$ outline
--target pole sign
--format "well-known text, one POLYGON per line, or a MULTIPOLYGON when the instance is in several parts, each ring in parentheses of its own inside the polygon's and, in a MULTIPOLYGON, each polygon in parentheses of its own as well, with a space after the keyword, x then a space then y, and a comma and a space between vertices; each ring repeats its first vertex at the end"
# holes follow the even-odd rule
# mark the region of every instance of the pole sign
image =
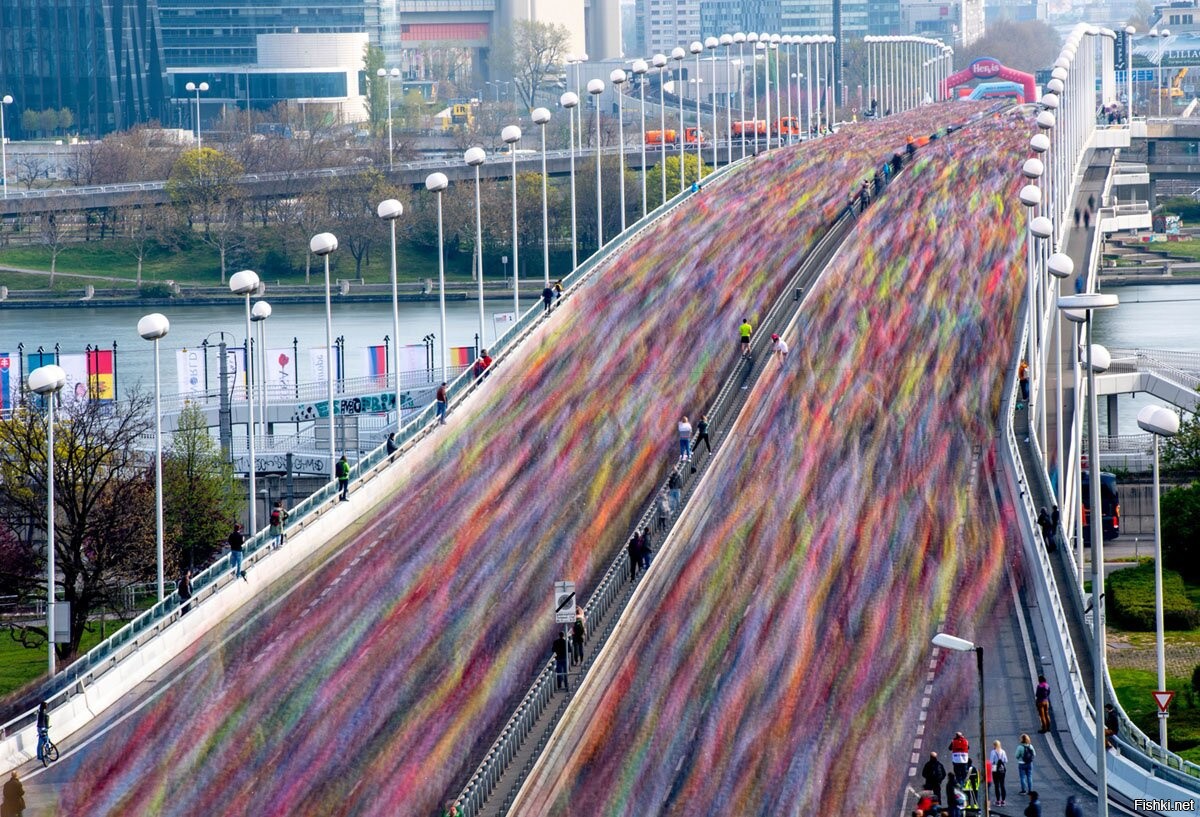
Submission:
POLYGON ((1154 691, 1152 694, 1161 713, 1166 713, 1171 702, 1176 694, 1172 691, 1154 691))
POLYGON ((573 582, 562 581, 554 583, 554 600, 555 624, 569 624, 574 622, 576 602, 575 593, 575 586, 573 582))

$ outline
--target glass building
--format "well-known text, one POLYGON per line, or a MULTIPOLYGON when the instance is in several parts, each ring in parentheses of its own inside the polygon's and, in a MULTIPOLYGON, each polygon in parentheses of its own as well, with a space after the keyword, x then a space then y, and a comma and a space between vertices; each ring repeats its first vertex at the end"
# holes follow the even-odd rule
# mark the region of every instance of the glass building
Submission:
POLYGON ((166 77, 160 33, 158 0, 3 0, 0 4, 0 93, 14 96, 13 110, 6 119, 6 134, 20 138, 30 129, 22 128, 20 112, 69 111, 72 123, 67 130, 89 135, 100 135, 147 120, 162 118, 166 109, 166 77))

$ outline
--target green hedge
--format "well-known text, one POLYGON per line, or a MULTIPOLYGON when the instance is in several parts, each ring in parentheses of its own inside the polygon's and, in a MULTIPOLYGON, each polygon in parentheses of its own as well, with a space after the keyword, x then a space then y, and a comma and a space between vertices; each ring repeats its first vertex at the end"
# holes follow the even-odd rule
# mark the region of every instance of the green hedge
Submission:
MULTIPOLYGON (((1133 568, 1117 570, 1106 579, 1107 609, 1114 624, 1129 630, 1155 631, 1155 588, 1153 563, 1145 563, 1133 568)), ((1200 625, 1200 612, 1186 594, 1182 577, 1176 571, 1164 570, 1163 576, 1164 600, 1164 627, 1170 630, 1190 630, 1200 625)))

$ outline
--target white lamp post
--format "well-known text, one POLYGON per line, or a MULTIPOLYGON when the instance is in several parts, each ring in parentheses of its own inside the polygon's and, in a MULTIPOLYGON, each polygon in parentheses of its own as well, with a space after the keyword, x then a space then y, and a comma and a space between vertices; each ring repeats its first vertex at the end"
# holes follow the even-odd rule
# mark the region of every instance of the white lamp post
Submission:
MULTIPOLYGON (((986 764, 986 755, 988 748, 986 737, 983 659, 983 648, 968 640, 945 633, 939 632, 933 637, 932 642, 934 646, 955 651, 976 653, 979 688, 979 716, 981 765, 986 764)), ((983 817, 988 817, 990 810, 988 787, 985 782, 982 788, 983 793, 982 810, 983 817)))
POLYGON ((426 177, 425 185, 427 190, 437 194, 438 227, 439 277, 440 348, 441 356, 441 382, 448 382, 447 369, 446 313, 445 304, 444 241, 442 195, 448 186, 448 178, 444 173, 436 172, 426 177))
POLYGON ((255 405, 253 400, 254 388, 252 357, 250 296, 258 291, 260 284, 259 276, 252 270, 243 270, 230 277, 229 286, 232 294, 244 296, 245 309, 246 351, 245 371, 247 394, 247 424, 249 457, 248 468, 249 494, 249 530, 252 535, 257 532, 256 517, 256 464, 254 422, 255 405))
POLYGON ((12 104, 14 100, 11 95, 5 94, 0 99, 0 174, 2 174, 2 178, 0 182, 3 186, 3 197, 7 198, 7 173, 6 144, 4 111, 6 106, 12 104))
POLYGON ((206 81, 198 84, 189 81, 185 86, 186 91, 195 93, 195 102, 196 116, 195 125, 197 146, 197 150, 201 150, 202 146, 200 120, 200 93, 209 91, 209 85, 206 81))
POLYGON ((812 138, 815 133, 813 119, 813 89, 812 56, 813 37, 809 35, 802 35, 801 41, 805 48, 805 73, 807 122, 805 129, 805 139, 812 138))
POLYGON ((46 398, 47 408, 47 620, 48 660, 49 675, 53 676, 55 672, 54 612, 55 608, 55 556, 54 443, 55 401, 58 393, 65 384, 67 377, 65 371, 57 365, 46 365, 34 370, 28 377, 28 385, 31 391, 46 398))
POLYGON ((483 264, 480 191, 480 167, 486 160, 486 153, 481 147, 473 147, 464 152, 464 160, 467 165, 474 168, 475 174, 475 213, 476 219, 475 252, 479 315, 479 337, 481 345, 486 343, 485 334, 485 322, 483 280, 483 264))
POLYGON ((791 83, 796 77, 792 74, 791 65, 792 49, 793 39, 791 35, 785 35, 783 39, 783 45, 785 49, 785 68, 786 72, 784 76, 788 79, 786 94, 787 102, 787 143, 792 145, 793 137, 792 131, 794 126, 792 118, 792 92, 791 83))
POLYGON ((712 171, 716 170, 718 159, 719 127, 719 116, 717 100, 718 98, 717 91, 715 50, 721 42, 717 37, 709 36, 704 41, 705 48, 709 50, 711 86, 709 96, 713 111, 712 146, 712 158, 713 162, 712 171))
POLYGON ((667 151, 664 86, 664 79, 668 62, 667 56, 660 53, 653 56, 652 63, 658 70, 660 93, 660 150, 659 165, 662 190, 662 198, 660 205, 667 201, 666 187, 666 171, 665 162, 667 151))
POLYGON ((392 68, 390 72, 384 68, 379 68, 376 73, 378 78, 382 79, 386 82, 387 94, 387 121, 389 156, 389 171, 394 170, 393 124, 392 117, 393 110, 392 103, 392 84, 390 80, 400 76, 400 72, 398 68, 392 68))
POLYGON ((513 280, 514 309, 515 319, 520 319, 519 294, 519 245, 517 215, 517 193, 516 144, 522 137, 522 130, 517 125, 510 125, 503 128, 501 135, 502 140, 508 145, 511 159, 512 205, 512 246, 514 275, 513 280))
POLYGON ((532 121, 539 126, 541 136, 542 170, 543 257, 544 263, 544 286, 548 288, 550 284, 549 267, 548 226, 548 183, 545 127, 551 118, 551 112, 542 106, 534 109, 531 113, 532 121))
POLYGON ((389 223, 391 243, 391 262, 390 273, 392 288, 393 327, 392 365, 395 393, 395 407, 397 419, 397 431, 400 424, 400 407, 399 354, 400 344, 399 331, 396 229, 396 222, 403 214, 403 204, 396 199, 386 199, 377 206, 377 215, 389 223))
POLYGON ((1125 41, 1126 67, 1127 109, 1127 119, 1131 124, 1134 114, 1133 71, 1133 62, 1132 39, 1136 29, 1132 26, 1127 26, 1124 31, 1126 37, 1125 41))
POLYGON ((750 43, 751 51, 752 83, 752 101, 753 105, 752 116, 752 131, 754 135, 755 151, 757 154, 758 146, 758 101, 757 78, 757 71, 759 55, 758 52, 758 35, 752 32, 746 39, 750 43))
POLYGON ((620 219, 621 233, 626 229, 626 208, 624 179, 625 175, 625 159, 623 125, 623 86, 628 78, 626 72, 621 69, 615 69, 610 74, 610 81, 613 86, 617 101, 618 127, 618 145, 619 173, 618 178, 620 219))
POLYGON ((153 313, 140 319, 136 329, 143 339, 153 341, 154 347, 155 391, 155 494, 156 524, 157 592, 159 602, 164 598, 163 533, 162 446, 161 419, 161 394, 159 340, 167 335, 169 328, 169 320, 161 313, 153 313))
POLYGON ((266 417, 268 400, 267 361, 267 355, 266 320, 272 315, 272 307, 266 300, 260 300, 255 302, 251 310, 251 323, 256 324, 258 352, 255 362, 256 369, 259 374, 259 427, 266 435, 267 425, 266 417))
POLYGON ((602 187, 601 164, 602 160, 600 96, 606 88, 603 80, 593 79, 588 82, 587 89, 593 99, 596 116, 596 166, 597 228, 598 250, 604 246, 602 206, 602 187))
POLYGON ((640 108, 641 140, 640 144, 641 156, 641 164, 640 168, 642 204, 642 215, 644 219, 648 212, 648 205, 646 183, 646 175, 645 100, 645 75, 650 67, 645 60, 637 59, 632 63, 632 72, 636 76, 639 90, 640 108))
MULTIPOLYGON (((1064 253, 1053 253, 1048 260, 1047 267, 1054 279, 1054 309, 1057 313, 1058 302, 1061 297, 1061 281, 1072 276, 1074 269, 1074 261, 1064 253)), ((1055 319, 1055 346, 1054 357, 1056 370, 1056 410, 1060 417, 1064 402, 1063 387, 1062 332, 1061 321, 1055 319)), ((1060 419, 1056 424, 1056 503, 1058 508, 1064 508, 1064 472, 1063 468, 1064 448, 1063 424, 1060 419)))
MULTIPOLYGON (((1156 650, 1158 691, 1166 691, 1165 664, 1161 528, 1160 523, 1160 496, 1159 451, 1160 437, 1172 437, 1179 433, 1179 416, 1163 406, 1151 405, 1140 409, 1137 418, 1139 427, 1153 436, 1153 489, 1154 509, 1156 650)), ((1167 712, 1159 711, 1159 741, 1163 751, 1167 751, 1167 712)))
POLYGON ((324 260, 326 324, 326 357, 327 403, 329 430, 329 449, 331 476, 336 462, 335 450, 333 385, 334 351, 332 335, 330 276, 330 256, 338 247, 338 240, 331 232, 316 234, 310 241, 310 251, 324 260))
MULTIPOLYGON (((768 54, 774 51, 775 76, 776 80, 775 97, 775 137, 777 146, 782 146, 783 142, 778 120, 782 117, 782 92, 784 75, 780 74, 779 57, 781 38, 779 34, 773 34, 770 41, 768 54)), ((767 74, 768 82, 770 78, 770 71, 768 66, 767 74)), ((768 128, 772 123, 768 121, 768 128)))
POLYGON ((1093 681, 1093 693, 1098 810, 1100 817, 1106 817, 1108 792, 1105 724, 1103 718, 1105 694, 1105 651, 1103 617, 1104 560, 1103 547, 1103 511, 1101 503, 1100 484, 1097 396, 1095 386, 1095 374, 1106 370, 1111 364, 1111 357, 1104 347, 1091 342, 1091 315, 1093 310, 1116 307, 1120 301, 1116 295, 1099 293, 1087 293, 1060 297, 1058 305, 1067 318, 1084 324, 1083 338, 1087 344, 1086 351, 1089 439, 1090 501, 1091 514, 1090 527, 1092 551, 1093 681))
POLYGON ((719 44, 724 47, 726 87, 723 96, 724 96, 726 120, 726 145, 727 164, 732 163, 732 102, 731 91, 732 87, 731 60, 731 47, 734 41, 731 34, 725 33, 720 36, 719 44))
POLYGON ((742 32, 735 32, 733 36, 733 42, 739 46, 738 67, 738 86, 739 108, 739 118, 741 134, 741 159, 746 157, 745 107, 744 80, 744 45, 747 40, 747 35, 742 32))
MULTIPOLYGON (((568 112, 570 143, 570 177, 571 199, 571 234, 572 256, 572 270, 578 269, 577 244, 576 195, 575 160, 575 134, 574 130, 575 116, 575 109, 579 104, 579 97, 575 92, 567 91, 560 96, 560 105, 568 112)), ((645 155, 643 146, 643 189, 644 187, 644 175, 645 155)))
POLYGON ((679 150, 680 194, 684 193, 685 185, 684 160, 684 146, 686 139, 686 127, 684 119, 683 100, 682 61, 687 54, 682 47, 677 47, 672 50, 671 58, 676 61, 676 75, 675 90, 679 103, 679 119, 680 125, 677 135, 679 150))

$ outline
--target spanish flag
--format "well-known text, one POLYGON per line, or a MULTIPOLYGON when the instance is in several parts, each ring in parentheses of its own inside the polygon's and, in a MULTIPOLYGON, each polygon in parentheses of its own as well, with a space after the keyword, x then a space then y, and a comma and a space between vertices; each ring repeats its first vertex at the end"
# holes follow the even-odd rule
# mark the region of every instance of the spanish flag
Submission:
POLYGON ((90 399, 102 401, 115 401, 115 369, 114 352, 110 350, 94 350, 87 352, 87 363, 90 399))

